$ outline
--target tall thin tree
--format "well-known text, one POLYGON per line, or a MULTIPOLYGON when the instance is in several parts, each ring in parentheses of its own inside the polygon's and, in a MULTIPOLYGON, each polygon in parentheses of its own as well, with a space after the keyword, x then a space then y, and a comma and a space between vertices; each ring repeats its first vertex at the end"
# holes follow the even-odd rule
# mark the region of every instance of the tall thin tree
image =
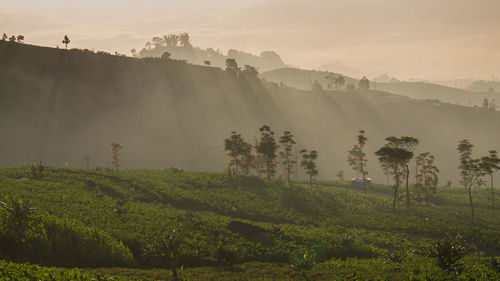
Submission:
POLYGON ((276 142, 274 137, 274 133, 268 125, 263 125, 259 130, 261 134, 261 138, 255 146, 256 151, 260 155, 263 160, 264 164, 264 169, 263 171, 266 175, 267 179, 271 179, 275 175, 276 171, 276 156, 277 158, 276 152, 279 146, 276 142))
POLYGON ((316 162, 315 162, 318 157, 318 153, 316 150, 312 150, 309 152, 305 149, 303 149, 299 152, 302 154, 302 158, 301 165, 304 169, 307 175, 309 175, 310 183, 311 188, 312 186, 312 181, 314 176, 318 175, 318 171, 317 169, 316 162))
POLYGON ((457 149, 459 153, 460 157, 460 164, 459 166, 462 178, 462 182, 468 192, 469 201, 469 205, 471 210, 471 217, 472 225, 475 225, 475 215, 473 202, 471 189, 477 181, 477 179, 486 174, 484 170, 484 162, 480 159, 475 159, 471 158, 473 145, 466 139, 459 141, 457 149))
POLYGON ((483 169, 486 174, 490 176, 491 191, 492 213, 492 217, 495 217, 495 205, 494 184, 494 173, 496 173, 499 169, 500 171, 500 159, 497 154, 497 151, 493 150, 489 150, 489 154, 488 156, 482 157, 482 163, 483 169))
POLYGON ((281 137, 280 136, 279 142, 281 146, 280 156, 288 184, 290 185, 294 170, 295 161, 292 154, 294 146, 296 143, 294 139, 294 135, 289 132, 290 131, 285 131, 281 137))
POLYGON ((357 136, 359 152, 358 156, 359 158, 358 160, 359 170, 361 173, 362 178, 363 182, 363 186, 364 194, 366 195, 367 190, 366 185, 366 178, 367 172, 365 168, 367 162, 366 155, 363 150, 364 147, 366 143, 367 139, 364 134, 365 134, 365 130, 360 130, 358 136, 357 136))

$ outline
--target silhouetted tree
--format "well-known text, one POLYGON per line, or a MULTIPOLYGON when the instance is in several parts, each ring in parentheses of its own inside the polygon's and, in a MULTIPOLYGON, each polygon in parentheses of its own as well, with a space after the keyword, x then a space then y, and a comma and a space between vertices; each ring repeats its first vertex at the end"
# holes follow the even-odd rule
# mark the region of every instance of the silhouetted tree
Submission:
POLYGON ((225 63, 226 67, 225 71, 230 72, 235 74, 239 74, 240 70, 237 63, 235 59, 231 58, 227 58, 225 63))
POLYGON ((255 67, 249 65, 245 65, 241 71, 241 73, 243 76, 244 77, 251 81, 254 81, 258 80, 258 74, 259 74, 255 67))
POLYGON ((276 152, 279 147, 274 138, 274 134, 268 125, 263 125, 259 130, 261 133, 261 137, 259 141, 255 147, 258 154, 262 157, 264 164, 264 168, 263 172, 265 172, 267 179, 271 179, 274 175, 276 171, 276 152))
POLYGON ((133 57, 135 57, 137 52, 135 48, 133 48, 133 50, 132 48, 130 52, 132 53, 133 57))
POLYGON ((469 171, 466 170, 464 165, 471 159, 473 145, 466 139, 460 141, 457 149, 459 153, 459 164, 458 169, 459 167, 461 177, 460 182, 464 187, 464 191, 466 192, 467 191, 467 187, 470 180, 470 175, 469 171))
POLYGON ((65 49, 67 49, 67 47, 70 42, 70 40, 68 36, 66 35, 65 35, 62 41, 62 42, 65 46, 65 49))
POLYGON ((366 188, 366 178, 367 172, 365 168, 366 166, 367 160, 366 155, 363 151, 364 146, 365 146, 367 140, 368 139, 364 136, 365 132, 364 130, 360 130, 358 135, 357 138, 358 143, 357 144, 359 151, 357 162, 359 165, 359 170, 361 174, 363 181, 363 187, 365 195, 367 191, 366 188))
POLYGON ((123 148, 119 143, 114 143, 116 142, 110 144, 110 145, 112 148, 112 165, 117 171, 120 167, 119 151, 123 148))
POLYGON ((370 84, 370 83, 366 76, 362 76, 364 77, 359 81, 359 85, 358 85, 360 89, 365 90, 369 90, 370 84))
POLYGON ((409 165, 409 162, 413 156, 413 152, 419 142, 419 140, 415 138, 406 136, 405 136, 398 138, 394 137, 390 137, 385 140, 388 140, 393 146, 397 147, 402 148, 410 152, 411 152, 411 154, 409 158, 404 161, 405 172, 406 178, 406 200, 407 214, 409 214, 410 201, 409 184, 409 175, 410 173, 408 163, 409 165))
POLYGON ((341 75, 340 75, 335 79, 335 83, 337 90, 343 89, 341 88, 344 86, 345 82, 345 78, 341 75))
POLYGON ((360 166, 358 161, 359 161, 360 158, 359 153, 360 155, 360 150, 357 144, 355 145, 354 145, 352 149, 348 151, 348 163, 356 173, 356 177, 359 177, 360 170, 359 169, 360 166))
POLYGON ((241 167, 245 175, 249 175, 250 174, 250 170, 255 167, 255 157, 252 151, 253 146, 249 143, 243 141, 242 146, 241 165, 241 167))
POLYGON ((498 158, 497 151, 493 150, 489 150, 489 155, 484 157, 482 157, 482 168, 486 174, 490 176, 491 191, 492 211, 492 217, 495 217, 495 207, 494 186, 494 182, 493 184, 494 177, 494 173, 500 170, 500 158, 498 158))
POLYGON ((23 43, 23 42, 25 38, 23 35, 18 35, 17 38, 17 42, 19 43, 23 43))
POLYGON ((305 149, 302 149, 300 152, 302 156, 301 167, 303 167, 307 175, 309 175, 310 183, 311 188, 312 186, 312 180, 314 176, 318 175, 318 172, 315 161, 318 157, 318 155, 317 151, 313 150, 309 152, 305 149))
POLYGON ((148 41, 148 42, 145 43, 145 45, 148 51, 151 51, 151 47, 152 43, 148 41))
POLYGON ((9 39, 10 42, 16 42, 17 39, 16 38, 13 34, 9 39))
POLYGON ((252 146, 244 141, 240 134, 238 134, 234 131, 232 131, 230 136, 224 140, 224 148, 231 159, 228 165, 229 176, 231 176, 231 172, 234 172, 236 175, 241 169, 247 175, 253 164, 253 156, 251 152, 252 146))
POLYGON ((179 35, 173 34, 169 34, 171 35, 164 36, 164 40, 166 44, 167 47, 176 47, 178 45, 179 39, 179 35))
POLYGON ((296 143, 294 139, 294 137, 289 131, 285 131, 282 136, 281 136, 279 141, 281 145, 281 147, 280 156, 282 160, 282 164, 284 168, 286 178, 288 183, 290 184, 294 169, 295 161, 292 154, 294 146, 296 143))
POLYGON ((478 178, 485 174, 483 161, 480 159, 474 159, 471 157, 473 145, 466 139, 459 141, 457 149, 459 153, 460 157, 460 161, 459 170, 460 168, 462 178, 461 181, 468 190, 469 203, 471 210, 471 219, 473 226, 475 223, 475 216, 473 203, 471 189, 478 178))
POLYGON ((434 164, 435 157, 429 152, 425 152, 419 154, 416 158, 417 165, 417 169, 416 182, 416 188, 424 194, 424 202, 428 205, 430 205, 434 196, 436 192, 438 182, 438 178, 439 170, 434 164))
POLYGON ((188 47, 192 47, 191 43, 190 42, 190 38, 188 33, 182 33, 179 35, 179 39, 181 46, 188 47))
MULTIPOLYGON (((403 169, 407 168, 408 161, 413 157, 413 152, 403 147, 401 139, 394 137, 386 138, 387 143, 375 153, 379 158, 379 163, 389 165, 391 174, 393 175, 395 180, 394 190, 393 209, 394 213, 396 209, 397 196, 401 180, 400 179, 403 174, 403 169)), ((407 197, 407 212, 409 209, 409 200, 407 197)))
POLYGON ((7 33, 3 33, 2 38, 3 41, 6 41, 8 38, 9 37, 5 34, 7 33))

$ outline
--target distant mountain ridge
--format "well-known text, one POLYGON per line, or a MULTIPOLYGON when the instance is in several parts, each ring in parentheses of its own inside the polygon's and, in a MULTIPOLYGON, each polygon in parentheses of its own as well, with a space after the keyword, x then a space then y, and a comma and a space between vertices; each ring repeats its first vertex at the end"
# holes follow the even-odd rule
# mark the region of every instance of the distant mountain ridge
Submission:
POLYGON ((476 81, 467 87, 467 90, 480 92, 484 92, 493 93, 493 92, 500 93, 500 81, 492 81, 478 80, 480 81, 476 81))
MULTIPOLYGON (((470 90, 459 89, 425 82, 415 82, 399 81, 395 79, 391 79, 387 76, 384 81, 391 81, 382 83, 377 81, 370 81, 370 85, 371 89, 402 95, 415 99, 421 99, 425 100, 432 99, 436 99, 442 102, 471 106, 482 106, 485 98, 492 102, 494 100, 500 103, 500 84, 498 91, 486 91, 478 92, 470 90)), ((344 75, 340 73, 335 73, 312 70, 308 70, 287 68, 282 68, 266 72, 260 74, 260 77, 276 83, 281 83, 298 89, 307 90, 311 89, 311 83, 318 81, 327 90, 329 82, 326 78, 329 74, 337 75, 342 75, 346 81, 346 84, 351 83, 358 87, 359 80, 344 75)), ((495 86, 496 84, 490 82, 489 86, 495 86)), ((487 87, 482 84, 478 84, 482 87, 487 87)))
POLYGON ((282 68, 260 73, 260 77, 273 82, 280 84, 282 83, 287 86, 303 90, 310 90, 313 83, 317 82, 325 89, 334 89, 335 87, 334 83, 328 78, 330 75, 339 76, 343 76, 345 80, 345 85, 351 83, 357 86, 358 80, 343 75, 343 74, 325 71, 309 70, 300 69, 296 68, 290 68, 282 68))

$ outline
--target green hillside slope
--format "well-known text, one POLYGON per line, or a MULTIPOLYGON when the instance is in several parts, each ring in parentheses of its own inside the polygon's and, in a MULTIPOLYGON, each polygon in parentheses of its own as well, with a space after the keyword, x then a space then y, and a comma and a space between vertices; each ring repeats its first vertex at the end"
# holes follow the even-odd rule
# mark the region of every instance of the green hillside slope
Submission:
MULTIPOLYGON (((29 206, 35 209, 21 216, 15 216, 4 209, 0 209, 0 258, 18 262, 30 262, 47 266, 88 267, 95 268, 91 272, 171 280, 170 260, 163 255, 172 253, 176 268, 184 267, 182 274, 191 280, 234 280, 235 275, 244 280, 253 280, 263 277, 278 280, 302 280, 301 274, 289 266, 291 257, 301 249, 309 249, 315 253, 316 264, 307 274, 314 280, 333 280, 357 274, 361 279, 389 278, 389 280, 407 280, 411 274, 417 279, 432 275, 434 280, 441 280, 442 270, 420 250, 430 246, 433 240, 442 238, 447 234, 461 233, 470 246, 470 252, 463 260, 465 267, 461 278, 499 278, 488 259, 500 251, 500 222, 490 216, 488 191, 474 190, 477 221, 476 227, 469 227, 469 210, 461 190, 440 188, 433 206, 421 205, 414 200, 409 217, 405 215, 403 199, 395 215, 391 210, 390 188, 377 185, 366 195, 350 188, 347 182, 320 182, 311 187, 300 184, 290 186, 278 181, 267 181, 254 177, 239 177, 229 180, 224 174, 152 170, 120 171, 62 169, 48 168, 37 181, 27 168, 2 168, 0 172, 0 199, 10 206, 29 206), (167 246, 173 238, 176 246, 167 246), (147 270, 152 267, 164 270, 147 270), (395 252, 398 258, 390 258, 395 252)), ((10 265, 0 262, 0 274, 20 274, 8 269, 10 265)))
POLYGON ((189 170, 221 171, 226 167, 227 159, 223 147, 223 141, 234 129, 251 143, 257 136, 259 127, 267 123, 279 135, 288 129, 297 137, 297 148, 315 149, 319 151, 318 165, 321 178, 332 178, 340 170, 344 170, 349 178, 353 174, 347 164, 347 151, 352 148, 357 130, 366 129, 368 139, 366 150, 369 160, 367 169, 375 181, 385 181, 374 154, 389 135, 411 135, 422 140, 417 152, 430 151, 436 155, 437 163, 442 172, 440 180, 458 182, 456 145, 461 138, 469 138, 476 147, 474 152, 483 154, 489 149, 498 149, 499 130, 493 130, 500 120, 500 113, 434 102, 420 101, 376 91, 347 93, 343 91, 326 91, 320 94, 292 89, 224 71, 217 68, 192 65, 172 59, 138 59, 74 50, 61 50, 0 41, 0 128, 3 133, 0 139, 0 165, 25 165, 32 157, 54 166, 85 167, 84 153, 90 156, 90 166, 110 167, 110 143, 118 142, 124 147, 121 152, 122 166, 126 168, 160 168, 174 166, 189 170))

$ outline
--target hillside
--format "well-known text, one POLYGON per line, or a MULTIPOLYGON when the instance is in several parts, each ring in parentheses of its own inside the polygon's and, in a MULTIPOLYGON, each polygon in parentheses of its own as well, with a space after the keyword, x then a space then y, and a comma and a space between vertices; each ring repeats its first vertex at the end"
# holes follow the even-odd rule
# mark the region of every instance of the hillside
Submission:
MULTIPOLYGON (((289 266, 295 257, 302 258, 303 252, 314 253, 315 266, 305 271, 310 280, 347 280, 355 274, 361 280, 407 280, 411 276, 416 280, 425 280, 431 275, 433 280, 445 280, 445 275, 432 258, 426 256, 422 249, 429 248, 434 240, 461 233, 470 248, 459 280, 493 280, 499 277, 489 257, 500 252, 500 221, 490 217, 490 198, 487 190, 473 190, 478 221, 475 227, 469 227, 470 215, 462 189, 440 187, 432 206, 427 206, 412 197, 411 215, 405 215, 403 193, 395 215, 391 211, 391 188, 377 185, 365 196, 342 181, 321 181, 310 187, 300 183, 289 185, 279 181, 268 181, 255 177, 236 177, 231 179, 219 173, 182 172, 175 170, 137 170, 115 171, 47 168, 35 176, 28 168, 1 168, 0 173, 0 199, 22 211, 28 206, 35 209, 21 215, 13 216, 4 208, 0 209, 0 258, 20 263, 28 262, 48 266, 88 268, 84 270, 67 270, 13 265, 0 261, 0 274, 18 280, 32 280, 41 276, 80 276, 80 280, 94 280, 97 273, 109 276, 98 280, 124 280, 137 277, 153 280, 172 280, 171 266, 184 269, 180 274, 188 280, 235 280, 260 280, 264 278, 276 280, 303 280, 301 273, 289 266)), ((63 277, 55 277, 50 280, 70 280, 63 277)))
MULTIPOLYGON (((335 85, 328 80, 327 76, 332 74, 337 76, 342 74, 332 72, 311 70, 304 70, 296 68, 281 68, 261 73, 259 76, 264 79, 280 84, 282 83, 287 86, 303 90, 310 90, 312 84, 316 81, 326 90, 335 88, 335 85)), ((346 84, 352 83, 357 86, 358 81, 349 77, 344 76, 346 84)))
POLYGON ((212 48, 204 49, 198 47, 194 47, 190 45, 184 46, 171 46, 159 45, 150 49, 144 48, 138 53, 138 57, 142 58, 153 57, 161 57, 166 52, 170 53, 172 59, 185 60, 190 63, 200 65, 204 65, 208 63, 213 66, 225 68, 226 59, 230 58, 235 59, 240 66, 251 65, 261 71, 267 71, 284 67, 285 64, 277 53, 273 51, 264 51, 259 55, 255 55, 234 49, 228 50, 227 54, 224 54, 220 51, 212 48))
POLYGON ((394 82, 390 83, 376 83, 377 90, 404 95, 416 99, 436 99, 442 102, 472 106, 482 106, 485 98, 489 100, 500 100, 500 93, 488 92, 485 91, 480 93, 469 89, 465 90, 459 89, 423 82, 394 82))
POLYGON ((234 129, 251 143, 259 135, 258 128, 266 123, 279 135, 288 129, 296 136, 297 148, 315 149, 319 151, 318 165, 320 178, 334 178, 337 171, 343 170, 348 178, 354 175, 347 164, 347 151, 352 148, 358 130, 363 129, 367 132, 368 171, 375 181, 386 181, 373 154, 389 135, 411 135, 422 140, 417 152, 430 151, 436 155, 436 162, 441 171, 441 182, 451 181, 458 184, 456 143, 466 137, 475 145, 474 156, 484 154, 489 149, 498 149, 499 130, 493 130, 500 120, 500 113, 430 101, 420 101, 377 91, 360 92, 328 91, 318 94, 261 82, 254 78, 223 71, 218 68, 192 65, 177 60, 152 58, 140 59, 100 54, 78 50, 63 50, 0 41, 0 60, 4 67, 0 68, 0 127, 3 133, 0 139, 0 166, 22 166, 33 158, 52 166, 86 167, 83 154, 89 154, 91 167, 109 167, 111 160, 109 143, 118 142, 123 146, 120 157, 123 168, 161 168, 173 166, 188 170, 223 171, 228 161, 222 142, 234 129))
POLYGON ((500 82, 498 81, 490 81, 478 80, 480 81, 476 81, 467 87, 467 90, 481 92, 493 92, 500 93, 500 82))
MULTIPOLYGON (((487 87, 476 83, 474 87, 466 90, 460 89, 424 82, 400 82, 396 81, 383 83, 371 81, 371 88, 377 90, 405 96, 415 99, 428 100, 438 100, 445 103, 465 105, 466 106, 477 106, 481 107, 485 97, 489 100, 500 100, 500 91, 492 92, 487 91, 492 86, 494 90, 496 86, 492 84, 487 87), (479 93, 477 90, 487 88, 479 93)), ((324 89, 328 89, 328 85, 329 81, 324 78, 329 74, 321 71, 284 68, 261 73, 260 77, 276 83, 283 83, 291 87, 304 90, 309 90, 311 86, 310 82, 318 81, 322 85, 324 89)), ((357 87, 359 81, 345 76, 346 84, 352 83, 357 87)))

